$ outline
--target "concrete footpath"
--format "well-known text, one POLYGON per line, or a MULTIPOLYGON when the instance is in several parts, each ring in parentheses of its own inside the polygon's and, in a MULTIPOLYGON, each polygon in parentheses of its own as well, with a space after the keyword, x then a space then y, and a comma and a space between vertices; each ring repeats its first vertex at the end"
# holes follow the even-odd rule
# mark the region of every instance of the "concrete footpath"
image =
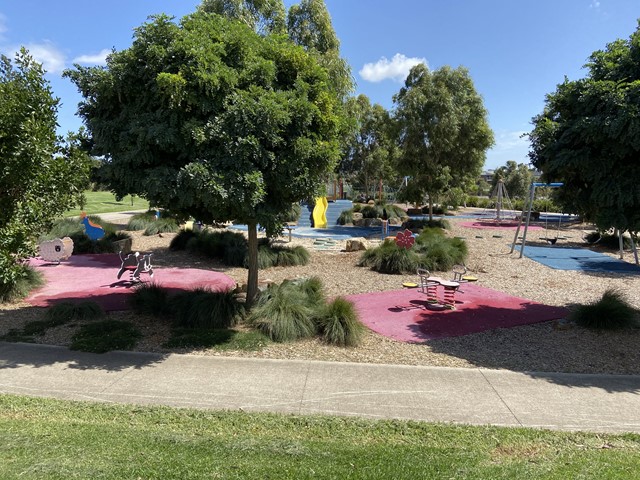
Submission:
POLYGON ((181 407, 309 414, 345 415, 376 419, 389 418, 482 425, 519 426, 554 429, 608 432, 640 432, 640 376, 621 376, 539 373, 521 373, 478 368, 468 369, 401 366, 329 362, 251 359, 116 352, 101 355, 76 352, 60 347, 0 342, 0 393, 7 393, 75 400, 144 404, 158 404, 181 407))

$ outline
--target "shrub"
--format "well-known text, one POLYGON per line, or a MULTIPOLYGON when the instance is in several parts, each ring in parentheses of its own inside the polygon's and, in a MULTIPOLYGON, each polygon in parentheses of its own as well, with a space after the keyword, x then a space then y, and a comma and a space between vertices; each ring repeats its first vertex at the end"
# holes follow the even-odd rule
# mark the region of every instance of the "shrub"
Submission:
POLYGON ((165 316, 170 313, 169 304, 169 294, 167 290, 154 283, 142 283, 135 288, 133 293, 129 298, 130 304, 134 311, 144 314, 148 314, 156 316, 165 316))
MULTIPOLYGON (((445 206, 439 205, 433 205, 433 214, 436 215, 445 215, 447 212, 447 208, 446 210, 445 206)), ((422 208, 422 212, 425 216, 429 214, 429 206, 427 205, 422 208)))
POLYGON ((241 332, 227 329, 219 330, 195 329, 173 329, 171 338, 163 345, 167 348, 214 348, 220 351, 240 350, 245 351, 256 351, 261 350, 271 341, 261 332, 255 331, 241 332))
POLYGON ((169 247, 170 251, 176 251, 185 250, 189 241, 194 238, 199 234, 192 230, 180 230, 178 234, 171 240, 169 247))
POLYGON ((126 229, 130 231, 136 231, 145 230, 151 224, 156 221, 156 211, 146 211, 148 212, 140 213, 136 214, 131 217, 127 225, 126 229))
POLYGON ((214 292, 206 288, 201 287, 190 291, 182 292, 169 299, 169 304, 176 327, 191 328, 224 329, 235 325, 241 317, 244 311, 244 306, 238 302, 233 291, 214 292))
POLYGON ((427 228, 438 228, 447 230, 451 228, 450 224, 447 220, 443 219, 436 219, 432 220, 424 219, 409 219, 403 223, 402 227, 411 230, 417 230, 427 228))
POLYGON ((370 205, 367 205, 363 206, 360 213, 362 213, 364 219, 365 218, 373 218, 373 219, 382 217, 381 216, 381 212, 380 214, 376 206, 370 205))
MULTIPOLYGON (((616 235, 600 232, 591 232, 585 236, 586 242, 590 244, 597 244, 606 248, 614 250, 619 250, 619 237, 616 235)), ((631 241, 629 237, 623 236, 623 248, 631 248, 631 241)))
POLYGON ((441 229, 433 228, 426 228, 416 239, 414 246, 410 249, 405 249, 396 245, 394 241, 387 240, 381 245, 375 248, 366 250, 361 256, 358 265, 370 268, 380 273, 393 274, 409 274, 414 273, 418 267, 436 271, 447 271, 455 264, 462 264, 466 259, 468 252, 467 246, 463 239, 446 237, 441 229))
POLYGON ((386 240, 381 245, 375 248, 366 250, 361 256, 358 265, 369 268, 380 273, 393 274, 410 273, 414 273, 418 267, 422 267, 421 259, 415 248, 407 249, 397 246, 395 242, 390 240, 386 240))
POLYGON ((259 297, 249 316, 248 321, 272 340, 278 342, 285 342, 310 337, 316 334, 316 325, 313 320, 316 315, 316 298, 308 293, 310 286, 301 287, 299 283, 291 282, 284 282, 280 285, 272 284, 259 297))
POLYGON ((330 302, 323 310, 322 313, 317 319, 319 330, 322 337, 325 342, 333 345, 344 346, 355 346, 360 345, 367 329, 359 320, 352 303, 343 298, 339 297, 330 302))
POLYGON ((299 220, 302 210, 301 205, 297 203, 293 203, 290 209, 290 210, 285 213, 283 219, 284 222, 296 222, 299 220))
POLYGON ((352 224, 353 222, 353 214, 355 210, 355 209, 356 208, 342 211, 340 215, 337 220, 337 224, 339 225, 343 225, 352 224))
POLYGON ((175 219, 171 218, 160 218, 151 223, 145 228, 144 233, 146 236, 159 234, 160 233, 174 233, 179 230, 179 226, 175 219))
POLYGON ((9 302, 26 297, 30 291, 45 284, 41 273, 26 265, 18 264, 13 264, 8 268, 0 268, 0 303, 9 302))
POLYGON ((54 324, 53 326, 67 323, 71 321, 94 320, 102 318, 106 315, 100 305, 93 301, 87 301, 75 302, 65 301, 52 306, 46 311, 46 319, 54 324))
POLYGON ((620 291, 613 289, 608 289, 604 293, 601 299, 592 303, 584 305, 579 305, 573 309, 568 318, 577 324, 587 328, 596 329, 619 329, 637 326, 637 312, 626 300, 620 291))
POLYGON ((81 326, 79 330, 72 338, 70 349, 88 352, 99 353, 104 353, 113 350, 127 350, 133 348, 138 340, 142 338, 142 334, 135 326, 128 322, 113 320, 106 320, 81 326))

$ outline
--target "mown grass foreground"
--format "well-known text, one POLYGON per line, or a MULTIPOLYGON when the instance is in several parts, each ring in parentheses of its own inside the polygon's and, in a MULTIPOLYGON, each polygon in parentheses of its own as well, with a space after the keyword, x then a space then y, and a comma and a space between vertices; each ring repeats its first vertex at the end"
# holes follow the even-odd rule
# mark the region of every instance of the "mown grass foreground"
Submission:
POLYGON ((498 479, 502 478, 553 479, 583 478, 612 479, 634 478, 640 470, 640 436, 555 432, 528 429, 452 426, 400 421, 371 421, 351 418, 290 416, 271 414, 257 414, 70 402, 0 394, 0 478, 45 479, 91 478, 96 479, 148 478, 179 479, 222 478, 229 479, 265 478, 278 479, 336 478, 345 479, 498 479))

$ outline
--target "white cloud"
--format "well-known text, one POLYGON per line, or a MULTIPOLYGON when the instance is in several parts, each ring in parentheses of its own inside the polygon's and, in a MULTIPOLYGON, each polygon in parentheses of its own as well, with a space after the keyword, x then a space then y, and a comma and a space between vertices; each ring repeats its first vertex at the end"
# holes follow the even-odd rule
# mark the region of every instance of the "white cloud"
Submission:
POLYGON ((398 82, 403 82, 406 78, 411 68, 418 64, 422 63, 427 64, 426 59, 413 57, 409 58, 402 54, 396 53, 390 61, 385 57, 383 57, 375 63, 366 63, 359 72, 360 76, 365 80, 371 82, 379 82, 387 79, 391 79, 398 82))
POLYGON ((590 8, 597 9, 600 7, 600 1, 596 0, 592 0, 591 5, 590 3, 590 8))
MULTIPOLYGON (((54 45, 49 42, 42 43, 26 44, 24 46, 32 57, 38 62, 42 64, 45 71, 51 74, 61 73, 64 69, 66 60, 65 55, 57 49, 54 45)), ((13 48, 14 53, 19 50, 19 48, 13 48)))
POLYGON ((111 49, 102 49, 99 53, 91 55, 82 55, 77 57, 73 59, 73 63, 83 64, 88 65, 106 65, 106 57, 111 53, 111 49))

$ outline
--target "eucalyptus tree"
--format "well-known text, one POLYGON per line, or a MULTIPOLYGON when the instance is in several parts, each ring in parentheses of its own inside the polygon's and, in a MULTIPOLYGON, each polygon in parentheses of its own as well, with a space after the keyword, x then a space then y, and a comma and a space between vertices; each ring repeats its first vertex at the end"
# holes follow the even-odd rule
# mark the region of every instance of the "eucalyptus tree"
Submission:
POLYGON ((564 182, 564 187, 558 190, 556 200, 562 204, 565 211, 580 213, 586 219, 592 221, 602 230, 613 228, 635 232, 640 231, 640 123, 640 26, 627 40, 617 40, 591 55, 587 64, 588 73, 585 78, 574 81, 564 80, 553 93, 547 95, 543 112, 533 118, 534 129, 529 135, 531 143, 530 158, 533 165, 542 171, 546 180, 564 182))
POLYGON ((376 187, 381 182, 389 183, 397 177, 394 163, 396 151, 389 112, 378 104, 372 105, 366 95, 361 94, 357 97, 350 98, 346 105, 349 113, 355 120, 355 126, 346 142, 347 148, 340 166, 340 173, 349 179, 353 183, 361 185, 368 196, 374 196, 376 187))
POLYGON ((283 213, 290 210, 291 204, 316 195, 322 178, 334 168, 339 155, 340 98, 328 85, 328 73, 313 57, 282 35, 260 35, 247 25, 203 10, 175 22, 167 16, 158 16, 136 29, 132 47, 109 55, 106 67, 76 67, 65 73, 78 87, 84 98, 78 109, 92 135, 96 153, 105 157, 106 173, 111 187, 117 195, 135 194, 147 198, 152 204, 188 213, 206 222, 235 220, 249 225, 248 300, 250 304, 257 291, 257 229, 260 224, 270 237, 282 231, 283 213))
POLYGON ((35 252, 35 240, 50 224, 54 219, 76 203, 82 193, 82 187, 87 181, 90 160, 79 148, 73 136, 66 142, 56 134, 59 99, 54 97, 41 65, 34 61, 25 49, 21 49, 13 61, 4 55, 0 55, 0 166, 0 292, 0 299, 26 273, 20 262, 35 252))
POLYGON ((282 0, 203 0, 198 9, 199 11, 221 15, 231 19, 237 20, 242 22, 260 34, 281 33, 286 32, 286 16, 284 4, 282 0))
POLYGON ((494 143, 493 134, 487 122, 487 112, 467 70, 461 66, 455 69, 446 66, 434 71, 429 70, 425 64, 418 64, 411 69, 404 86, 394 97, 396 108, 395 115, 400 153, 398 163, 400 173, 412 177, 404 193, 407 201, 418 201, 426 194, 429 198, 430 216, 432 215, 433 199, 448 188, 464 185, 470 177, 478 177, 484 163, 486 152, 494 143))
POLYGON ((340 56, 340 42, 332 24, 331 17, 326 7, 324 0, 302 0, 299 4, 295 4, 290 7, 287 16, 287 29, 289 37, 297 44, 303 47, 309 52, 317 57, 319 62, 330 72, 330 80, 332 88, 341 95, 344 101, 353 89, 354 83, 348 62, 340 56))

